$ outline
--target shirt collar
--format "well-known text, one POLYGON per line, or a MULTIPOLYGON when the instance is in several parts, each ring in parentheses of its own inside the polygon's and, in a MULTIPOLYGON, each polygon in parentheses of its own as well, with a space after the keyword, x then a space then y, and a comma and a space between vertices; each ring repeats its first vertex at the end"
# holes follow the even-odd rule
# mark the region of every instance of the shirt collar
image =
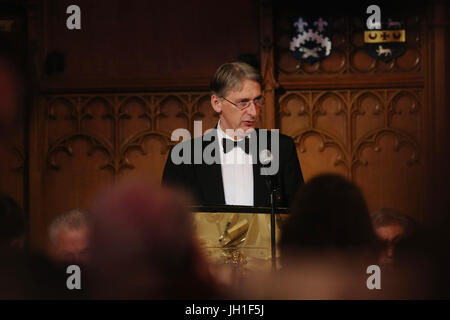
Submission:
MULTIPOLYGON (((223 138, 230 139, 230 140, 234 140, 233 138, 226 134, 225 130, 224 132, 220 125, 220 119, 217 126, 217 129, 219 141, 222 141, 223 138)), ((252 135, 251 133, 246 135, 250 139, 252 135)), ((235 141, 239 141, 245 138, 245 136, 240 139, 239 139, 235 141)))

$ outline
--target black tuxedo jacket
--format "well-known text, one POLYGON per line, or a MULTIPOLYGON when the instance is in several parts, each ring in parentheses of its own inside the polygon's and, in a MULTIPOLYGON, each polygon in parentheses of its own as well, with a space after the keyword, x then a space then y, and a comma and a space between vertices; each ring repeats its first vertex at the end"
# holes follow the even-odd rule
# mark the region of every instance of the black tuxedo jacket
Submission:
MULTIPOLYGON (((181 187, 193 195, 196 204, 201 205, 225 205, 225 199, 221 167, 220 163, 210 165, 203 162, 200 164, 194 164, 194 139, 181 142, 188 145, 191 149, 191 160, 190 164, 174 164, 171 157, 172 149, 169 153, 164 170, 162 180, 162 185, 181 187)), ((272 178, 277 188, 277 205, 283 207, 289 205, 298 188, 304 183, 303 178, 294 142, 291 138, 283 134, 279 134, 279 170, 275 177, 272 178)), ((261 175, 261 164, 258 156, 257 163, 253 165, 254 206, 270 206, 270 192, 267 182, 268 176, 261 175)), ((211 143, 219 143, 217 137, 217 130, 212 130, 204 136, 205 138, 200 137, 195 139, 201 139, 202 151, 211 143)), ((270 134, 268 134, 268 149, 271 150, 270 141, 270 134)), ((253 134, 259 135, 259 131, 257 128, 253 134)), ((258 153, 260 142, 258 138, 258 153)))

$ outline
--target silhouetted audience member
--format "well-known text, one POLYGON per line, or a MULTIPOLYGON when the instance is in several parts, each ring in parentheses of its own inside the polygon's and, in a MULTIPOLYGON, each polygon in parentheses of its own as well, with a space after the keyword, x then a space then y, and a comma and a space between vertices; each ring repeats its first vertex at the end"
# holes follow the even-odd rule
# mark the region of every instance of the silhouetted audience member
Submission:
POLYGON ((389 266, 393 262, 395 254, 395 250, 397 243, 404 239, 412 236, 416 232, 418 225, 413 219, 390 208, 384 208, 375 212, 371 216, 373 227, 378 238, 382 242, 383 248, 380 255, 380 264, 384 266, 389 266))
POLYGON ((66 299, 77 298, 73 293, 66 288, 66 270, 56 265, 43 255, 27 250, 22 250, 26 241, 27 220, 23 211, 17 203, 10 197, 0 193, 0 300, 5 299, 66 299))
POLYGON ((79 298, 80 294, 68 289, 66 285, 67 276, 65 268, 61 268, 50 261, 46 256, 31 252, 20 251, 0 252, 0 300, 11 299, 17 300, 30 299, 34 300, 61 299, 74 299, 79 298))
POLYGON ((27 224, 25 214, 22 209, 17 203, 16 201, 9 196, 4 194, 0 194, 0 249, 23 249, 25 245, 27 224))
MULTIPOLYGON (((409 244, 415 246, 412 242, 418 238, 423 241, 425 239, 427 245, 423 246, 424 250, 432 258, 433 268, 433 298, 444 299, 450 299, 450 277, 449 273, 450 267, 450 252, 449 248, 450 238, 450 214, 449 216, 450 208, 449 200, 446 199, 443 206, 447 206, 447 210, 442 212, 443 218, 440 219, 439 224, 435 226, 431 232, 427 230, 424 235, 420 232, 413 236, 409 244)), ((403 243, 402 246, 398 248, 400 259, 403 252, 403 243)))
POLYGON ((315 177, 299 190, 292 205, 289 218, 282 231, 280 242, 281 254, 287 254, 291 250, 311 249, 316 250, 347 250, 372 247, 376 239, 373 230, 367 206, 363 196, 359 188, 347 179, 337 175, 326 174, 315 177))
POLYGON ((95 218, 92 247, 91 281, 93 298, 122 299, 212 299, 222 296, 209 272, 208 266, 194 236, 192 217, 189 211, 188 203, 180 193, 141 182, 134 182, 120 185, 109 192, 98 201, 93 212, 95 218))
POLYGON ((429 295, 430 287, 427 282, 417 277, 429 269, 423 264, 411 265, 402 264, 395 272, 385 272, 380 267, 378 273, 379 277, 369 278, 375 272, 367 267, 377 268, 381 248, 374 231, 367 206, 361 191, 355 184, 340 176, 329 174, 324 174, 313 178, 299 190, 291 208, 290 216, 282 230, 280 242, 280 252, 283 268, 269 284, 266 297, 280 299, 374 299, 425 298, 429 295))
POLYGON ((360 189, 354 184, 343 177, 331 174, 324 174, 313 178, 298 190, 291 207, 287 221, 283 224, 279 245, 282 266, 279 271, 271 277, 257 279, 246 286, 248 297, 258 299, 372 299, 375 293, 367 288, 367 268, 377 262, 376 239, 372 226, 368 209, 360 189), (258 281, 264 284, 259 286, 258 281))
POLYGON ((49 242, 49 256, 55 261, 62 264, 77 264, 86 265, 90 257, 90 242, 92 225, 90 212, 80 209, 75 209, 64 213, 55 218, 49 226, 48 230, 49 242))

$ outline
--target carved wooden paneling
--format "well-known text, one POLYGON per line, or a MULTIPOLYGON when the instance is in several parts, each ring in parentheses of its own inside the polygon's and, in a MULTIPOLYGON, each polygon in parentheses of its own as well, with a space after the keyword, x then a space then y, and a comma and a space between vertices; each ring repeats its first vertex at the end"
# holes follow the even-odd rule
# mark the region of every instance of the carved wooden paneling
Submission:
POLYGON ((424 205, 426 200, 425 179, 424 175, 426 167, 421 158, 414 158, 413 147, 410 141, 406 141, 392 133, 387 133, 376 138, 376 142, 369 141, 366 146, 360 148, 360 159, 363 165, 359 165, 354 168, 353 179, 362 189, 369 207, 372 212, 381 208, 386 207, 394 208, 405 214, 407 214, 422 222, 427 220, 429 212, 424 212, 424 205), (403 146, 401 142, 406 142, 403 146))
POLYGON ((378 61, 369 56, 364 49, 363 33, 366 14, 363 4, 348 5, 338 4, 327 9, 312 5, 306 7, 274 3, 275 67, 276 80, 284 90, 277 97, 278 116, 277 121, 281 131, 295 138, 302 169, 307 180, 315 174, 326 172, 333 172, 343 174, 355 182, 362 188, 371 211, 386 207, 392 207, 423 222, 429 221, 429 192, 432 157, 431 152, 434 139, 439 139, 433 132, 433 115, 438 104, 430 102, 430 97, 444 97, 443 90, 434 93, 428 79, 436 71, 430 68, 430 51, 435 42, 442 45, 442 38, 430 38, 433 34, 432 22, 436 15, 431 6, 406 7, 386 2, 381 5, 385 19, 396 8, 398 17, 404 17, 406 33, 406 49, 403 55, 388 62, 378 61), (303 15, 311 17, 323 15, 331 19, 332 45, 331 56, 311 65, 296 59, 289 51, 292 18, 303 15))
POLYGON ((74 207, 90 207, 97 195, 119 179, 135 177, 145 178, 159 184, 170 146, 177 142, 171 140, 171 132, 178 128, 187 128, 193 136, 194 120, 201 120, 203 132, 216 125, 218 118, 210 104, 210 97, 208 92, 191 93, 187 92, 173 92, 169 93, 68 94, 43 96, 39 112, 43 120, 39 130, 45 142, 37 147, 43 158, 41 172, 42 188, 41 213, 38 225, 39 231, 38 242, 43 241, 47 224, 59 213, 74 207))
POLYGON ((48 150, 46 150, 48 167, 54 169, 60 168, 53 157, 61 150, 71 155, 71 142, 76 139, 83 139, 88 141, 92 150, 102 150, 107 157, 102 168, 110 169, 116 175, 122 168, 132 168, 133 166, 127 158, 127 152, 134 148, 145 154, 144 141, 150 137, 156 137, 163 143, 162 152, 166 153, 171 143, 170 138, 172 131, 178 128, 186 128, 193 133, 193 121, 198 120, 203 120, 203 131, 217 124, 218 117, 210 106, 209 93, 175 93, 92 95, 49 95, 45 97, 44 110, 46 117, 45 129, 47 133, 48 150))
POLYGON ((332 172, 342 174, 356 182, 363 189, 371 210, 391 206, 421 219, 424 196, 419 196, 412 201, 410 194, 418 195, 423 185, 423 173, 425 169, 425 162, 421 155, 424 151, 424 130, 423 89, 338 90, 313 90, 289 91, 279 98, 280 111, 280 127, 282 132, 291 136, 295 139, 302 168, 306 180, 319 173, 332 172))
POLYGON ((112 172, 106 165, 110 162, 109 155, 109 150, 104 149, 98 140, 88 135, 75 134, 62 140, 57 140, 58 147, 52 148, 48 151, 47 156, 49 159, 47 168, 43 172, 42 180, 43 188, 41 192, 42 197, 41 200, 42 204, 40 222, 40 231, 45 235, 47 225, 56 215, 73 208, 89 208, 97 196, 109 186, 113 183, 114 179, 112 172))

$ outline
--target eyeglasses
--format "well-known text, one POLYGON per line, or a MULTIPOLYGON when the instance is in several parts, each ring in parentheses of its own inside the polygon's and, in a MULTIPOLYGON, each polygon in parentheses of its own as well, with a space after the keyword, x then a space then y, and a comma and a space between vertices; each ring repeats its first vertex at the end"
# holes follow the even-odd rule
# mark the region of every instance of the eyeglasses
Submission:
POLYGON ((246 99, 241 101, 237 103, 234 103, 231 101, 222 96, 221 98, 222 98, 233 105, 237 108, 241 110, 243 110, 249 107, 251 104, 253 102, 255 106, 260 107, 264 106, 265 102, 264 96, 258 97, 252 100, 248 100, 246 99))

